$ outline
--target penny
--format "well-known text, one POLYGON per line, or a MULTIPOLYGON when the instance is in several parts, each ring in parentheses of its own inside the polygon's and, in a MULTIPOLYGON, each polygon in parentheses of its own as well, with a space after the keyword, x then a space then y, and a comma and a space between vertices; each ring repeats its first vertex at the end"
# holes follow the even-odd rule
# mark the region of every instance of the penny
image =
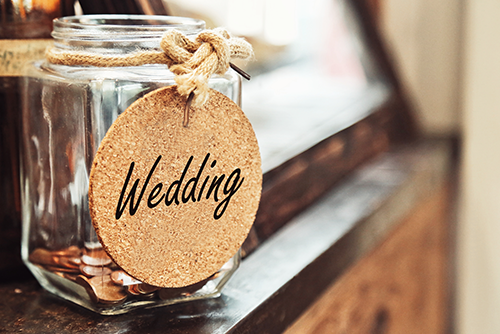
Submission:
POLYGON ((116 270, 118 271, 113 271, 111 274, 111 278, 115 284, 121 285, 124 286, 134 285, 142 283, 129 275, 122 270, 116 270))
POLYGON ((127 288, 127 292, 132 295, 139 295, 141 294, 138 289, 138 285, 136 284, 134 285, 128 285, 127 288))
POLYGON ((125 273, 121 270, 116 270, 118 271, 113 271, 110 276, 112 280, 115 284, 122 285, 123 285, 123 276, 125 273))
POLYGON ((112 261, 106 253, 102 248, 97 248, 93 249, 84 249, 83 254, 81 257, 82 262, 88 265, 95 266, 105 266, 110 265, 112 261))
POLYGON ((88 249, 90 248, 86 248, 83 250, 83 254, 95 258, 108 258, 108 256, 105 251, 101 248, 94 248, 88 249))
POLYGON ((83 263, 82 262, 80 257, 69 257, 68 259, 69 263, 73 264, 77 266, 79 266, 83 263))
POLYGON ((51 265, 56 266, 57 264, 54 260, 51 252, 45 249, 41 248, 36 248, 29 256, 29 261, 35 263, 45 265, 51 265))
POLYGON ((78 275, 75 280, 75 282, 83 287, 87 292, 90 298, 94 303, 98 303, 99 301, 98 296, 97 298, 96 292, 93 286, 88 278, 82 275, 78 275))
POLYGON ((106 267, 98 267, 86 265, 81 265, 79 268, 81 272, 85 275, 89 277, 98 276, 110 275, 112 273, 111 269, 110 269, 106 267))
POLYGON ((58 266, 66 268, 75 269, 79 269, 79 267, 80 266, 76 265, 70 261, 70 258, 63 256, 54 256, 53 259, 55 263, 57 263, 58 266))
POLYGON ((65 278, 64 275, 64 274, 65 273, 56 271, 54 272, 53 273, 63 278, 65 278))
POLYGON ((79 268, 68 268, 56 266, 44 265, 44 267, 45 269, 53 272, 72 273, 78 273, 79 275, 80 271, 79 268))
POLYGON ((137 291, 141 294, 149 294, 154 292, 160 289, 161 288, 157 287, 144 283, 142 284, 138 284, 137 287, 137 291))
POLYGON ((112 260, 108 257, 91 257, 90 255, 84 254, 81 258, 82 262, 85 264, 93 266, 106 266, 110 264, 112 260))
POLYGON ((67 273, 63 273, 63 277, 70 280, 75 282, 77 277, 79 276, 77 274, 67 273))
POLYGON ((60 250, 52 252, 52 255, 70 257, 79 257, 81 254, 81 250, 79 247, 75 246, 70 246, 70 247, 60 250))
POLYGON ((99 302, 110 305, 111 304, 118 304, 124 301, 127 297, 127 295, 122 287, 114 284, 109 275, 102 276, 97 276, 90 279, 89 281, 92 286, 99 301, 99 302))

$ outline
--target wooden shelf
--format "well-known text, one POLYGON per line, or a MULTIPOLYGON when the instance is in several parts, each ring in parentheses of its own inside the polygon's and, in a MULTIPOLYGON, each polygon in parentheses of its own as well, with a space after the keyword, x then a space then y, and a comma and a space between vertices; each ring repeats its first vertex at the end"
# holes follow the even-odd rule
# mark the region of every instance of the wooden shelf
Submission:
MULTIPOLYGON (((324 197, 272 236, 244 260, 236 273, 227 284, 219 298, 148 310, 139 311, 119 316, 99 316, 43 291, 34 280, 0 285, 0 332, 47 333, 241 333, 276 333, 284 331, 300 317, 319 298, 327 295, 336 284, 346 279, 347 275, 380 247, 385 247, 386 240, 401 226, 414 224, 406 218, 417 208, 427 209, 421 206, 422 201, 430 199, 442 190, 448 179, 450 168, 450 146, 445 142, 433 142, 414 144, 389 151, 352 174, 324 197)), ((388 314, 373 311, 369 316, 382 323, 388 314)), ((425 262, 425 257, 415 257, 416 261, 425 262)), ((405 247, 405 243, 399 242, 393 247, 405 247)), ((336 288, 342 295, 348 293, 342 288, 336 288)), ((356 302, 362 302, 364 297, 359 297, 356 302)), ((300 326, 302 319, 293 326, 300 326)))

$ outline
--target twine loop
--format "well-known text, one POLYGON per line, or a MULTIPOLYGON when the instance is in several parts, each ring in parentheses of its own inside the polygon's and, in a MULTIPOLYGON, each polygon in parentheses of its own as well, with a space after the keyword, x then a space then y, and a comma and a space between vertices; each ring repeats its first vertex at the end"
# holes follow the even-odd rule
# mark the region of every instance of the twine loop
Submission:
POLYGON ((233 37, 224 28, 218 28, 211 30, 205 30, 201 32, 192 40, 177 30, 173 29, 166 32, 160 43, 161 51, 141 50, 123 55, 93 53, 77 50, 63 50, 52 47, 46 50, 46 57, 49 62, 60 65, 74 65, 104 67, 114 67, 137 66, 148 64, 166 64, 174 74, 178 92, 183 96, 191 96, 193 106, 200 106, 207 100, 209 93, 208 81, 212 74, 224 74, 229 68, 231 59, 239 58, 246 60, 253 58, 253 51, 251 45, 242 38, 233 37))

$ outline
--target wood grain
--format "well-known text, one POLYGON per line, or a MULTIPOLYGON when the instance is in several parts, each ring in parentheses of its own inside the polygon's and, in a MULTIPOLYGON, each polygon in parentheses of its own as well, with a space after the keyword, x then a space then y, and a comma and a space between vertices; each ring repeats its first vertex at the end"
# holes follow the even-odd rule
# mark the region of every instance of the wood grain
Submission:
POLYGON ((418 206, 413 211, 388 239, 335 282, 292 326, 287 329, 286 334, 323 333, 375 334, 422 333, 430 334, 444 333, 447 328, 447 298, 448 210, 449 194, 446 188, 426 200, 418 206))
POLYGON ((281 165, 264 174, 262 196, 255 223, 249 238, 245 241, 243 248, 244 254, 249 254, 293 218, 320 198, 354 170, 390 148, 391 144, 398 144, 410 138, 411 134, 400 132, 405 130, 398 128, 399 120, 393 112, 399 107, 399 101, 397 97, 393 96, 370 115, 364 119, 324 140, 281 165))

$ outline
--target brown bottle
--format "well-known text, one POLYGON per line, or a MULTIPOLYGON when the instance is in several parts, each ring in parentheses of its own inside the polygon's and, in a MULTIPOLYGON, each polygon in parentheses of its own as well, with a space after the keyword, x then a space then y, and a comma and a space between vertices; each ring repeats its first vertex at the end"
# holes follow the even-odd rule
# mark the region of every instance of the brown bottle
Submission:
POLYGON ((29 1, 0 0, 0 148, 0 282, 26 277, 28 272, 22 263, 20 253, 21 225, 21 216, 19 178, 19 139, 21 131, 21 114, 18 88, 23 66, 26 61, 43 58, 45 48, 51 43, 50 36, 52 29, 52 20, 63 15, 69 15, 73 13, 73 6, 72 1, 60 0, 33 0, 29 1))

